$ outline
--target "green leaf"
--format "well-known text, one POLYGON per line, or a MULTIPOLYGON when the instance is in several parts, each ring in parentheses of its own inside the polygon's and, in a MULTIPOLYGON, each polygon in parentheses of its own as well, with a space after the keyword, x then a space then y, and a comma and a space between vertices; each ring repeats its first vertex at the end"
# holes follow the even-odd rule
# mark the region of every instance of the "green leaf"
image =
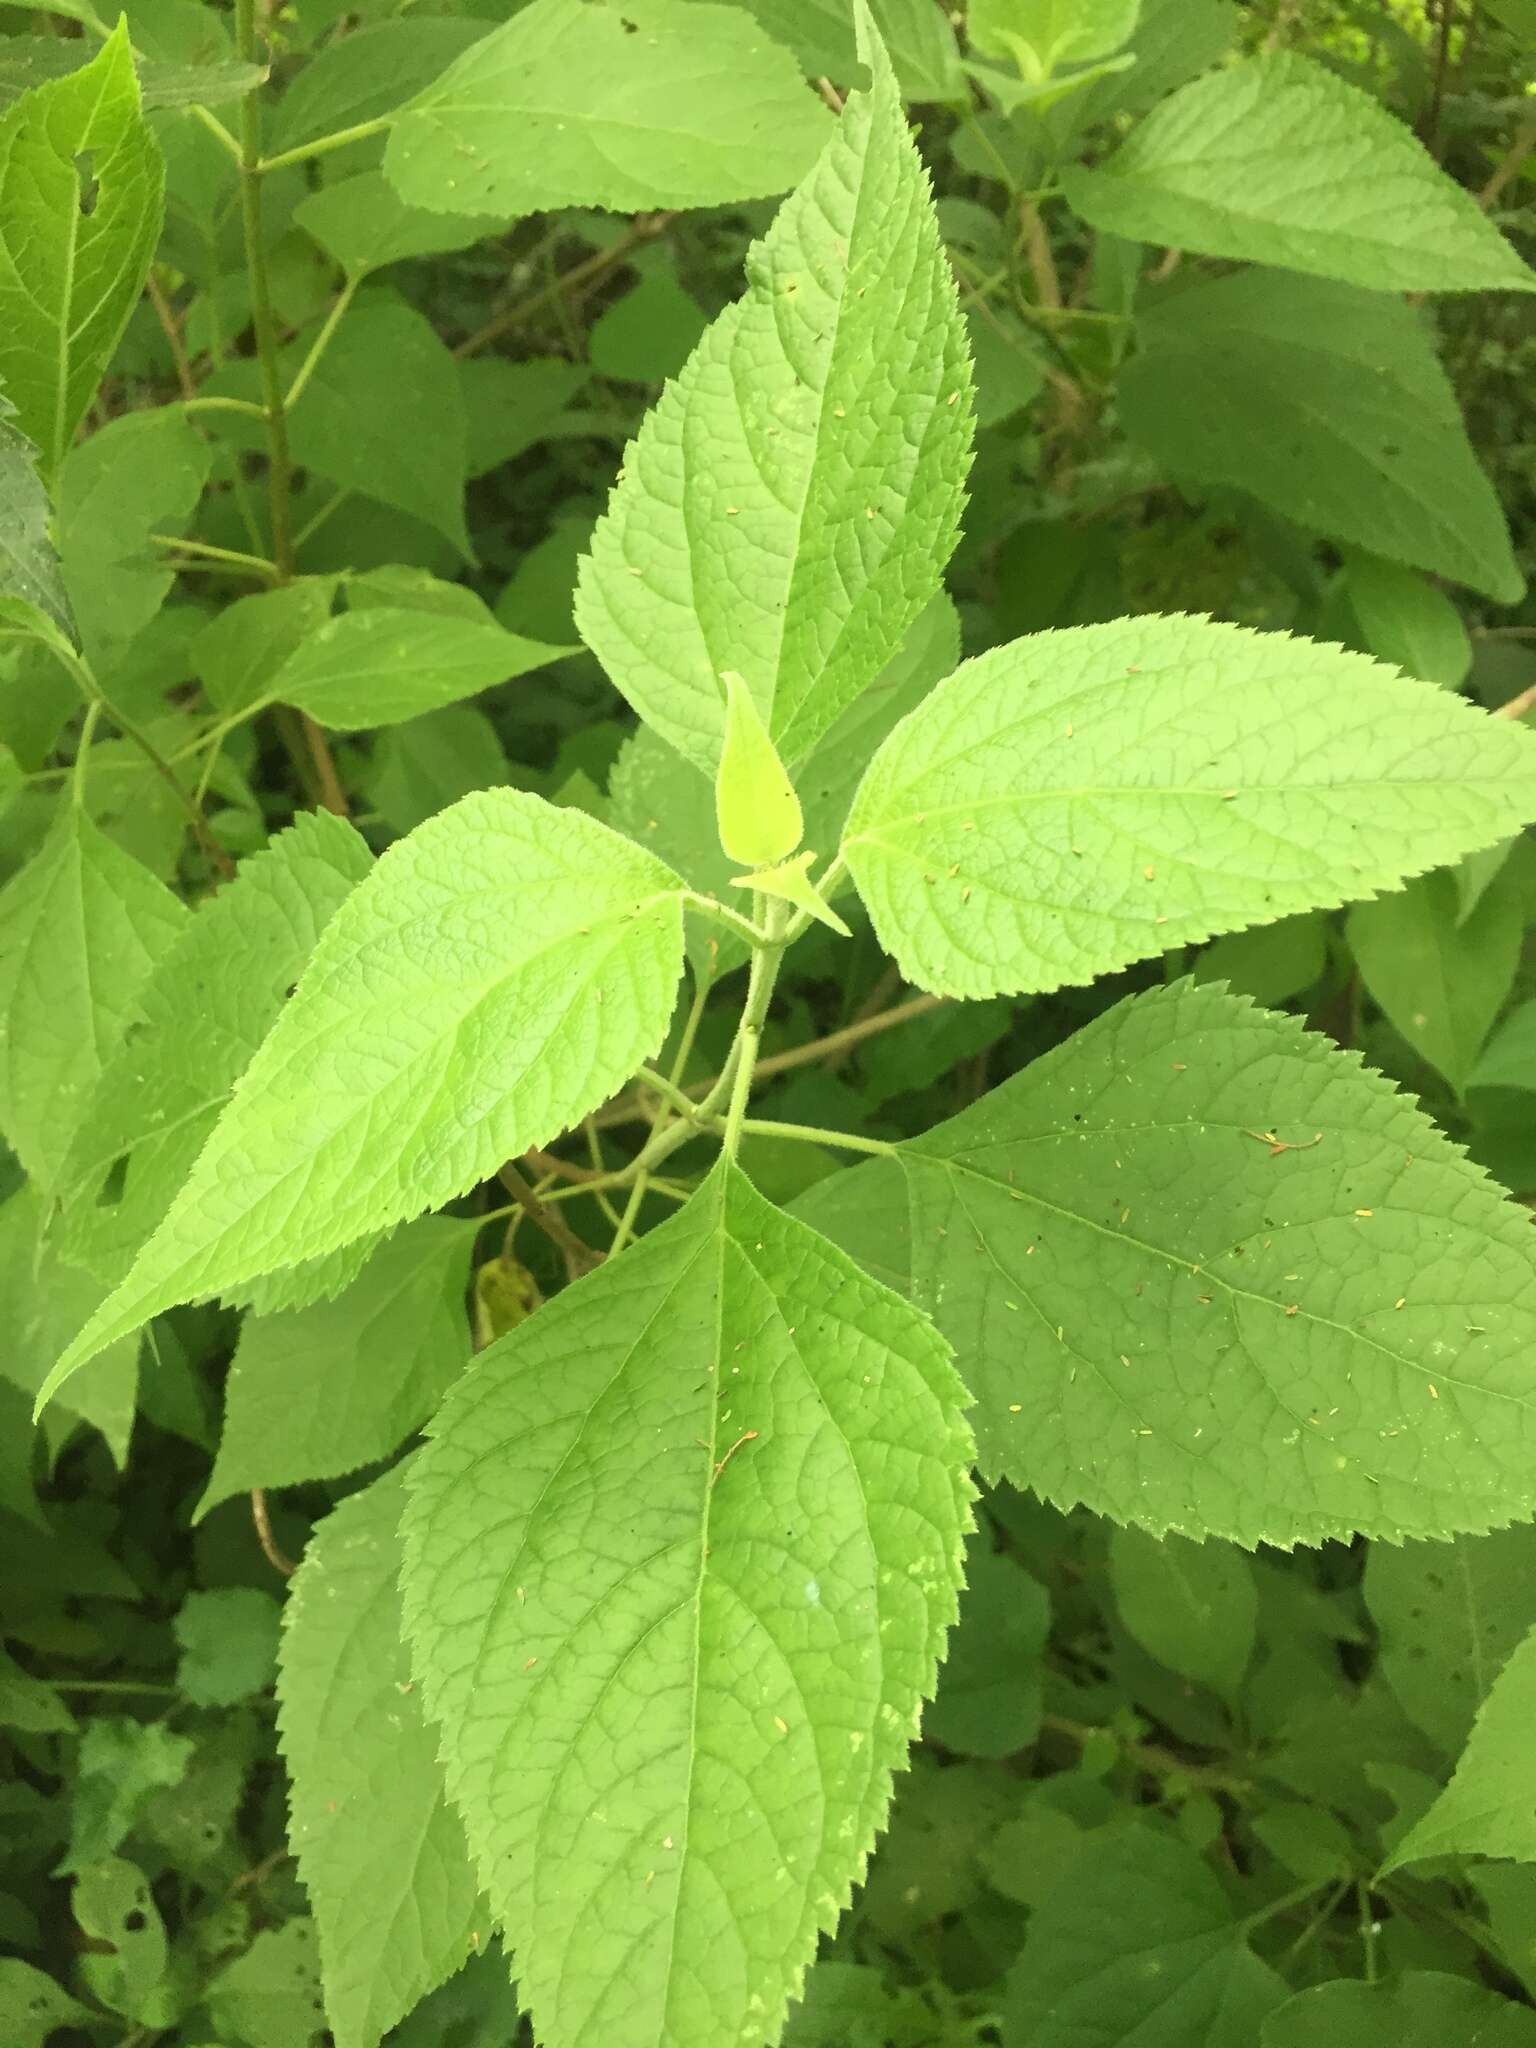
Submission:
MULTIPOLYGON (((49 1216, 35 1188, 29 1185, 16 1190, 0 1207, 0 1375, 26 1395, 30 1406, 59 1353, 99 1305, 105 1290, 98 1282, 63 1261, 53 1234, 45 1228, 49 1216)), ((120 1341, 95 1360, 41 1418, 44 1431, 52 1445, 62 1444, 78 1423, 99 1430, 120 1470, 125 1465, 133 1425, 138 1377, 139 1340, 136 1334, 120 1341)), ((30 1467, 31 1428, 23 1436, 30 1467)))
POLYGON ((659 271, 642 276, 631 290, 607 308, 593 324, 587 341, 590 366, 599 374, 622 381, 656 384, 681 372, 709 323, 697 302, 668 271, 659 271))
POLYGON ((793 766, 877 675, 935 592, 957 531, 971 433, 968 352, 926 185, 883 50, 868 49, 873 90, 852 96, 821 159, 747 258, 749 293, 713 324, 685 370, 648 416, 581 569, 577 627, 636 709, 685 757, 713 777, 726 723, 722 670, 739 671, 786 764, 793 766))
POLYGON ((622 442, 623 434, 612 416, 566 410, 591 379, 588 366, 554 357, 536 357, 514 361, 498 354, 464 358, 459 365, 469 425, 470 476, 485 475, 540 442, 569 435, 605 432, 622 442))
MULTIPOLYGON (((505 217, 446 214, 406 204, 380 170, 372 170, 323 186, 304 199, 294 210, 294 220, 327 251, 350 277, 359 278, 399 260, 462 250, 506 227, 505 217)), ((335 47, 346 48, 358 39, 354 35, 335 47)))
POLYGON ((1201 283, 1171 297, 1138 321, 1144 351, 1126 366, 1119 388, 1125 430, 1176 477, 1197 486, 1228 486, 1247 493, 1316 533, 1456 580, 1509 603, 1525 588, 1497 499, 1470 446, 1454 392, 1417 314, 1397 300, 1348 287, 1258 269, 1201 283))
POLYGON ((1445 2048, 1453 2042, 1477 2048, 1536 2048, 1536 2013, 1467 1978, 1426 1970, 1410 1970, 1383 1984, 1341 1981, 1316 1985, 1291 1997, 1265 2022, 1260 2039, 1263 2048, 1391 2048, 1445 2048))
POLYGON ((1244 1929, 1212 1873, 1193 1850, 1171 1837, 1141 1826, 1105 1834, 1072 1860, 1064 1879, 1034 1911, 1022 1960, 1009 1979, 1004 2038, 1035 2048, 1252 2048, 1261 2020, 1285 1998, 1285 1982, 1248 1949, 1244 1929))
POLYGON ((1328 923, 1321 913, 1308 913, 1218 939, 1202 952, 1191 971, 1196 982, 1223 982, 1236 994, 1248 996, 1263 1006, 1274 1007, 1305 992, 1322 977, 1328 961, 1328 923))
POLYGON ((1020 66, 1026 78, 1052 75, 1062 64, 1087 64, 1118 51, 1135 31, 1141 0, 972 0, 966 18, 971 45, 983 53, 1020 66))
POLYGON ((1173 246, 1214 256, 1282 265, 1386 292, 1536 290, 1536 278, 1468 194, 1442 172, 1408 129, 1374 98, 1298 52, 1279 51, 1226 67, 1186 86, 1153 113, 1104 165, 1067 167, 1061 183, 1069 203, 1092 227, 1133 240, 1173 246))
POLYGON ((1191 941, 1390 887, 1417 870, 1494 841, 1536 813, 1536 752, 1531 739, 1440 691, 1336 648, 1185 616, 1128 619, 1032 636, 968 661, 895 729, 871 762, 847 822, 844 854, 882 942, 911 983, 945 994, 979 996, 1072 985, 1191 941))
MULTIPOLYGON (((168 1947, 164 1927, 147 1879, 135 1863, 109 1856, 80 1871, 73 1892, 73 1915, 87 1939, 82 1969, 92 1994, 128 2018, 136 2018, 166 1973, 168 1947)), ((122 1722, 109 1724, 120 1729, 137 1728, 143 1738, 160 1737, 168 1750, 177 1746, 190 1756, 192 1745, 187 1739, 169 1736, 159 1727, 122 1722)), ((93 1721, 82 1744, 82 1766, 96 1730, 106 1724, 93 1721)))
MULTIPOLYGON (((1125 1001, 950 1122, 900 1148, 909 1194, 912 1291, 966 1362, 983 1468, 1064 1507, 1076 1504, 1153 1530, 1287 1545, 1365 1533, 1440 1537, 1507 1524, 1536 1510, 1532 1460, 1536 1310, 1528 1221, 1403 1095, 1323 1039, 1218 991, 1182 983, 1125 1001)), ((837 1178, 797 1206, 820 1227, 899 1258, 902 1232, 889 1213, 896 1167, 880 1161, 837 1178)))
POLYGON ((45 1188, 53 1186, 96 1082, 135 1013, 135 1001, 157 960, 168 950, 188 916, 183 907, 148 871, 119 850, 72 804, 59 812, 41 849, 0 894, 0 1128, 30 1174, 45 1188))
MULTIPOLYGON (((910 99, 964 101, 967 91, 950 19, 926 0, 870 0, 870 12, 888 51, 903 93, 910 99)), ((747 0, 748 10, 773 38, 794 50, 808 76, 826 75, 841 82, 855 78, 860 54, 856 47, 856 11, 843 0, 747 0)))
POLYGON ((36 473, 37 450, 12 424, 14 409, 0 391, 0 598, 17 599, 40 612, 68 637, 74 637, 74 624, 50 530, 51 516, 47 496, 36 473))
POLYGON ((181 1652, 177 1673, 178 1691, 197 1707, 229 1707, 264 1691, 275 1677, 281 1610, 275 1599, 257 1588, 236 1586, 188 1593, 174 1619, 173 1628, 181 1652))
POLYGON ((735 866, 749 868, 783 859, 800 845, 804 825, 800 804, 778 753, 739 674, 729 670, 721 673, 727 696, 726 724, 715 781, 716 820, 720 844, 735 866))
POLYGON ((20 1958, 0 1957, 0 2008, 19 2029, 13 2048, 44 2048, 59 2027, 88 2024, 94 2015, 41 1971, 20 1958))
POLYGON ((1459 1753, 1502 1665, 1536 1623, 1536 1528, 1526 1524, 1449 1544, 1371 1545, 1363 1582, 1364 1597, 1380 1635, 1380 1666, 1408 1716, 1448 1754, 1459 1753))
POLYGON ((1469 1079, 1469 1087, 1536 1089, 1536 1001, 1529 1001, 1513 1009, 1494 1032, 1469 1079))
POLYGON ((473 19, 415 15, 363 24, 331 40, 301 66, 281 101, 272 124, 270 151, 277 154, 386 115, 441 77, 451 64, 485 35, 485 22, 473 19))
POLYGON ((211 447, 184 414, 167 407, 126 414, 109 422, 66 456, 59 481, 57 530, 63 577, 86 654, 106 679, 128 645, 159 611, 176 575, 167 556, 152 540, 152 534, 182 535, 197 508, 211 467, 211 447))
POLYGON ((444 538, 466 562, 474 560, 464 520, 463 499, 468 462, 464 408, 457 364, 427 319, 384 288, 370 288, 350 309, 288 418, 293 462, 425 522, 444 538), (406 432, 405 422, 430 422, 430 432, 406 432), (389 393, 389 403, 379 403, 380 392, 389 393))
POLYGON ((480 712, 460 705, 384 730, 373 751, 365 788, 391 833, 402 836, 472 791, 508 783, 512 779, 502 742, 488 719, 480 712))
POLYGON ((85 1873, 120 1846, 156 1789, 180 1784, 195 1749, 191 1740, 156 1722, 144 1722, 116 1716, 97 1716, 87 1723, 79 1745, 78 1774, 71 1812, 69 1846, 56 1874, 85 1873))
POLYGON ((112 1056, 105 1061, 58 1178, 64 1207, 62 1242, 66 1254, 112 1282, 122 1278, 134 1255, 162 1219, 307 960, 322 930, 373 864, 360 835, 338 818, 314 813, 300 815, 185 924, 134 993, 134 1018, 112 1056))
POLYGON ((816 1945, 862 1872, 954 1614, 970 1488, 961 1388, 931 1327, 808 1229, 768 1206, 725 1161, 683 1211, 491 1346, 451 1396, 411 1474, 406 1526, 406 1628, 492 1909, 516 1946, 519 1987, 546 2048, 601 2038, 620 2048, 774 2038, 816 1945))
POLYGON ((1413 882, 1401 893, 1358 905, 1349 914, 1345 933, 1368 991, 1407 1042, 1463 1093, 1494 1020, 1509 993, 1519 964, 1525 917, 1524 892, 1508 873, 1496 877, 1467 918, 1461 922, 1455 877, 1442 870, 1413 882))
POLYGON ((1050 1625, 1050 1601, 1044 1589, 1010 1556, 993 1551, 989 1532, 979 1530, 971 1535, 958 1626, 951 1636, 936 1696, 924 1718, 924 1736, 959 1755, 1001 1759, 1027 1748, 1039 1735, 1043 1703, 1044 1653, 1050 1625))
POLYGON ((334 589, 333 578, 301 578, 286 586, 241 597, 224 607, 197 635, 192 646, 192 663, 212 706, 226 716, 244 713, 268 696, 271 678, 291 655, 301 648, 328 618, 334 589))
POLYGON ((423 1997, 460 1967, 485 1924, 462 1825, 446 1800, 435 1740, 411 1681, 401 1624, 399 1519, 405 1498, 404 1471, 396 1468, 344 1502, 319 1525, 292 1584, 285 1610, 279 1687, 281 1744, 292 1788, 290 1837, 315 1914, 327 2013, 339 2048, 370 2048, 423 1997))
POLYGON ((588 817, 512 790, 471 795, 390 848, 325 929, 290 1002, 256 1055, 172 1207, 119 1288, 54 1370, 54 1387, 97 1348, 168 1307, 312 1258, 459 1196, 532 1145, 544 1144, 614 1092, 663 1041, 681 969, 681 884, 664 866, 588 817))
POLYGON ((0 383, 15 408, 18 426, 40 451, 44 478, 55 477, 142 289, 161 224, 163 176, 159 147, 142 119, 126 24, 122 21, 91 62, 24 95, 0 120, 0 383))
POLYGON ((1138 1527, 1116 1529, 1111 1535, 1108 1571, 1116 1605, 1127 1631, 1153 1658, 1181 1676, 1205 1684, 1230 1697, 1238 1688, 1253 1651, 1257 1618, 1257 1594, 1248 1559, 1230 1546, 1211 1540, 1196 1544, 1174 1534, 1157 1540, 1138 1527))
POLYGON ((471 696, 577 650, 547 645, 506 632, 486 614, 483 622, 399 607, 371 606, 332 618, 311 632, 265 683, 266 699, 293 704, 327 728, 344 731, 389 726, 471 696))
POLYGON ((1357 553, 1348 560, 1339 581, 1339 591, 1355 616, 1364 650, 1412 675, 1454 690, 1464 682, 1473 660, 1472 645, 1459 613, 1446 595, 1412 571, 1370 555, 1357 553))
POLYGON ((418 1219, 373 1252, 357 1278, 334 1298, 290 1311, 252 1316, 244 1324, 226 1385, 224 1426, 215 1467, 196 1513, 199 1517, 228 1496, 257 1486, 276 1488, 341 1475, 389 1455, 432 1414, 470 1359, 470 1338, 464 1303, 474 1230, 455 1218, 418 1219))
POLYGON ((260 1931, 247 1949, 215 1976, 204 1993, 204 2002, 221 2039, 238 2041, 242 2048, 312 2048, 325 2032, 315 1925, 310 1919, 292 1918, 279 1927, 260 1931))
POLYGON ((595 206, 617 211, 707 206, 780 193, 804 174, 827 130, 827 115, 793 63, 742 11, 695 0, 627 0, 622 9, 604 0, 535 0, 468 50, 394 118, 384 168, 403 200, 426 209, 512 216, 572 206, 595 206))
POLYGON ((1536 1630, 1514 1647, 1479 1707, 1469 1739, 1446 1789, 1382 1864, 1382 1873, 1431 1857, 1474 1854, 1536 1863, 1536 1810, 1532 1803, 1530 1729, 1536 1706, 1536 1630))

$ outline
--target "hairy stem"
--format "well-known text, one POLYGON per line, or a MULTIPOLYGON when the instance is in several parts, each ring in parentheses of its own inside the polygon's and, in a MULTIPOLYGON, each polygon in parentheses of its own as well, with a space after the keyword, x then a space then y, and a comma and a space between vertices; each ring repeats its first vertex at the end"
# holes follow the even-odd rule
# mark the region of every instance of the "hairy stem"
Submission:
POLYGON ((724 1130, 724 1151, 733 1160, 737 1154, 764 1026, 787 940, 790 908, 776 898, 766 898, 755 905, 766 937, 753 957, 747 996, 738 1032, 736 1060, 724 1130))

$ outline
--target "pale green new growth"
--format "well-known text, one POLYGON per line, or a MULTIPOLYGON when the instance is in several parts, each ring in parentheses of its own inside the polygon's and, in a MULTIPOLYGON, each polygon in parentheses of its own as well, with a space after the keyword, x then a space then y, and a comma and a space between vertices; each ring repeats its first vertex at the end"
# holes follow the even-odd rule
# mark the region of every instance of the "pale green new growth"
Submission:
POLYGON ((769 42, 747 13, 701 0, 626 0, 623 8, 577 0, 536 0, 467 51, 395 117, 383 165, 402 198, 427 210, 512 216, 570 206, 596 206, 618 211, 709 205, 776 194, 803 175, 827 127, 825 115, 788 53, 769 42))
POLYGON ((1061 183, 1070 205, 1100 232, 1229 258, 1275 264, 1385 291, 1536 290, 1536 278, 1467 192, 1443 173, 1407 127, 1367 94, 1304 55, 1280 50, 1216 71, 1184 87, 1141 124, 1106 164, 1067 167, 1061 183))
POLYGON ((872 761, 848 819, 843 851, 880 937, 911 982, 943 994, 979 996, 1076 984, 1190 941, 1365 896, 1504 836, 1536 815, 1536 739, 1444 693, 1337 648, 1185 616, 1137 618, 1037 635, 970 660, 895 729, 872 761))
POLYGON ((721 847, 735 865, 752 868, 783 860, 801 844, 803 817, 797 795, 740 674, 726 670, 722 677, 727 693, 726 725, 715 782, 716 821, 721 847))
POLYGON ((318 1256, 462 1194, 530 1146, 547 1142, 618 1088, 659 1046, 672 1009, 682 956, 681 884, 664 866, 590 818, 504 788, 468 796, 389 849, 325 930, 295 994, 252 1062, 170 1211, 122 1284, 55 1369, 54 1386, 96 1349, 166 1308, 318 1256))
POLYGON ((470 1358, 470 1339, 464 1300, 474 1228, 456 1219, 428 1216, 408 1225, 372 1251, 358 1276, 336 1296, 295 1309, 246 1317, 226 1383, 224 1420, 217 1459, 195 1518, 230 1495, 257 1486, 273 1488, 336 1477, 388 1456, 432 1414, 470 1358))
POLYGON ((957 532, 971 433, 968 349, 926 182, 884 52, 866 29, 864 56, 874 76, 870 92, 852 95, 819 162, 748 256, 749 293, 720 317, 644 423, 581 570, 577 627, 637 711, 705 774, 713 776, 726 723, 721 671, 739 671, 783 758, 792 768, 877 674, 935 592, 957 532))
POLYGON ((522 638, 494 624, 422 610, 372 605, 330 619, 302 643, 269 680, 266 700, 294 704, 328 728, 344 731, 385 727, 457 701, 577 651, 522 638))
POLYGON ((1499 501, 1471 446, 1455 393, 1419 315, 1398 300, 1349 285, 1258 269, 1201 282, 1139 316, 1142 350, 1121 373, 1120 398, 1125 430, 1185 485, 1219 485, 1237 489, 1315 531, 1451 578, 1508 603, 1525 588, 1499 501))
POLYGON ((24 94, 0 120, 0 385, 15 408, 19 426, 40 450, 44 477, 53 480, 142 290, 160 228, 164 174, 159 146, 144 123, 125 20, 86 67, 24 94))
POLYGON ((1481 1704, 1465 1750, 1446 1789, 1392 1852, 1382 1867, 1383 1873, 1426 1858, 1457 1854, 1512 1858, 1527 1863, 1536 1861, 1536 1816, 1533 1812, 1533 1776, 1531 1731, 1536 1710, 1536 1635, 1534 1631, 1518 1643, 1481 1704))
POLYGON ((454 1392, 411 1474, 405 1587, 414 1657, 491 1905, 506 1927, 519 1985, 545 2048, 602 2040, 615 2048, 756 2048, 776 2035, 821 1931, 834 1924, 864 1867, 954 1616, 970 1490, 961 1387, 931 1326, 812 1232, 768 1205, 724 1160, 685 1210, 498 1342, 454 1392))
POLYGON ((243 862, 235 879, 186 922, 136 993, 133 1021, 96 1083, 59 1175, 63 1246, 69 1257, 115 1283, 173 1202, 238 1080, 277 1016, 325 925, 373 864, 367 846, 350 826, 325 814, 303 814, 261 852, 243 862), (106 1186, 121 1161, 121 1179, 109 1200, 106 1186))
POLYGON ((396 1468, 337 1506, 312 1536, 284 1607, 279 1684, 281 1743, 292 1787, 290 1838, 316 1919, 327 2016, 338 2048, 370 2048, 429 1991, 453 1973, 488 1932, 460 1822, 445 1800, 434 1740, 410 1680, 400 1621, 398 1524, 405 1497, 405 1468, 396 1468))
POLYGON ((0 894, 0 1131, 39 1186, 52 1190, 97 1081, 136 1013, 136 1000, 152 969, 188 921, 187 909, 145 868, 105 837, 82 811, 68 804, 57 815, 44 844, 0 894))

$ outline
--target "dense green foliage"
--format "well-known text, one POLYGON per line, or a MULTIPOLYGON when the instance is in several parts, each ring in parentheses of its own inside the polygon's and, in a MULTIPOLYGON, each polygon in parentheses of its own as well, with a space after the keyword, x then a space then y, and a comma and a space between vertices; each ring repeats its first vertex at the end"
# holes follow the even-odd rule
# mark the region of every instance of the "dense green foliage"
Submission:
POLYGON ((1529 0, 970 0, 710 0, 136 1, 116 25, 82 1, 3 20, 0 98, 0 2045, 68 2048, 1338 2048, 1536 2045, 1536 853, 1536 422, 1536 9, 1529 0))

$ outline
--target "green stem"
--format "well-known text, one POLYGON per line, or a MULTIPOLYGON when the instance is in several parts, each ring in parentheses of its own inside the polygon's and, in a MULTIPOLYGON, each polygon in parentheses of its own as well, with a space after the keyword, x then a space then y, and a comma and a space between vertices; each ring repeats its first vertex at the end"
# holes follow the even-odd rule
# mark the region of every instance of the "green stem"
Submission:
POLYGON ((83 722, 71 778, 72 804, 77 809, 83 808, 89 757, 96 727, 102 714, 102 705, 99 699, 88 704, 83 722))
POLYGON ((348 277, 284 397, 285 410, 291 411, 301 397, 351 302, 361 281, 360 277, 348 277))
POLYGON ((237 139, 217 116, 205 107, 195 104, 187 110, 231 155, 238 165, 242 160, 241 148, 237 139))
POLYGON ((48 1682, 58 1691, 84 1693, 179 1697, 176 1686, 158 1682, 146 1682, 60 1678, 50 1678, 48 1682))
POLYGON ((655 1069, 643 1065, 638 1070, 638 1078, 660 1096, 684 1117, 690 1120, 697 1120, 700 1115, 700 1105, 694 1102, 681 1087, 655 1069))
POLYGON ((814 1126, 744 1117, 740 1126, 745 1135, 768 1136, 894 1157, 899 1149, 891 1142, 814 1126))
POLYGON ((689 907, 729 928, 756 950, 764 944, 764 931, 750 919, 720 903, 716 898, 692 891, 686 891, 683 899, 689 907))
POLYGON ((170 402, 170 409, 178 409, 185 413, 202 412, 222 412, 239 414, 264 421, 266 416, 264 408, 254 402, 234 397, 215 395, 194 395, 170 402))
POLYGON ((279 571, 274 563, 261 557, 227 549, 204 542, 156 533, 149 536, 155 544, 187 554, 197 561, 241 571, 269 582, 277 580, 279 571))
MULTIPOLYGON (((240 105, 239 140, 241 204, 245 257, 252 301, 252 323, 265 406, 268 453, 268 493, 272 554, 278 584, 289 582, 294 568, 290 524, 291 462, 262 220, 261 86, 246 94, 240 105)), ((262 62, 255 0, 236 0, 236 52, 246 63, 262 62)))
POLYGON ((384 132, 390 124, 388 118, 380 117, 326 135, 273 156, 264 158, 257 156, 252 166, 260 174, 312 159, 384 132))
POLYGON ((724 1131, 723 1148, 731 1160, 737 1156, 764 1025, 786 944, 789 925, 789 906, 776 898, 759 899, 754 906, 762 920, 763 938, 753 956, 747 997, 738 1031, 736 1061, 724 1131))
POLYGON ((649 1175, 642 1169, 637 1173, 631 1193, 611 1243, 609 1254, 610 1258, 622 1250, 632 1233, 649 1181, 649 1175))

